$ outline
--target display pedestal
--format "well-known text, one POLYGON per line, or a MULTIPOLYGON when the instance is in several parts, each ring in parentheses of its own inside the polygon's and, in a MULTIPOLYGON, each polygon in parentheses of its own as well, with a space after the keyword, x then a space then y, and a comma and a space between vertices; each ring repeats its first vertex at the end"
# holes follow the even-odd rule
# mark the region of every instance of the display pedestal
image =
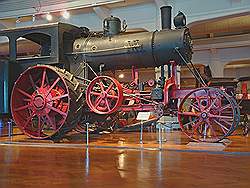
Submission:
POLYGON ((217 143, 213 143, 199 142, 189 142, 187 145, 188 148, 194 150, 200 150, 217 151, 222 151, 232 142, 228 139, 223 139, 223 140, 217 143))

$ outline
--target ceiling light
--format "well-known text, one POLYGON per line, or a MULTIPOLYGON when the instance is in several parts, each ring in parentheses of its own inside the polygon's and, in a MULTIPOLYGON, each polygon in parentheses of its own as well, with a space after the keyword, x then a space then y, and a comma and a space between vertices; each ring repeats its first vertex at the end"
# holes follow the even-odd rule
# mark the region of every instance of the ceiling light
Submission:
POLYGON ((33 13, 32 18, 32 22, 35 22, 36 17, 35 16, 33 13))
POLYGON ((20 23, 21 22, 20 17, 17 17, 16 22, 16 23, 20 23))
POLYGON ((46 18, 48 21, 52 21, 53 17, 49 12, 46 16, 46 18))
POLYGON ((121 78, 124 78, 124 74, 121 74, 117 77, 121 78))
POLYGON ((62 18, 69 19, 70 15, 70 14, 67 10, 63 11, 62 15, 64 17, 62 18))

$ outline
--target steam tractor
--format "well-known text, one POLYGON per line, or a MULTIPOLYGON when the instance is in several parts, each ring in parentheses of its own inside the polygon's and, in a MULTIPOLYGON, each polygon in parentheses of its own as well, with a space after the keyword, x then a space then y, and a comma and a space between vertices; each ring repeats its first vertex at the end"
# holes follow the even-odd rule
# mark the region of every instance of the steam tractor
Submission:
POLYGON ((4 30, 0 30, 0 36, 6 36, 9 41, 8 54, 1 52, 0 68, 1 72, 1 114, 11 114, 16 125, 27 135, 35 139, 58 139, 70 130, 75 129, 79 131, 84 131, 85 123, 101 119, 99 126, 106 123, 112 124, 119 113, 149 111, 154 113, 156 119, 167 113, 173 113, 177 115, 182 130, 191 140, 206 142, 216 142, 230 135, 235 129, 239 121, 239 108, 233 96, 228 95, 226 91, 217 88, 207 87, 207 84, 191 62, 192 54, 192 42, 189 31, 185 24, 185 16, 180 12, 174 19, 176 29, 171 29, 171 7, 161 7, 162 21, 163 30, 151 32, 140 30, 126 30, 126 24, 122 24, 119 18, 113 17, 106 18, 103 23, 103 31, 91 31, 85 27, 77 27, 69 24, 59 23, 4 30), (186 65, 203 87, 189 90, 181 89, 178 80, 178 68, 186 65), (161 67, 161 76, 158 80, 152 79, 145 82, 140 82, 139 75, 140 68, 149 68, 161 67), (115 78, 105 73, 124 69, 131 69, 133 79, 128 83, 121 83, 115 78), (16 45, 24 40, 26 41, 25 45, 32 45, 32 49, 37 52, 31 54, 23 53, 28 47, 16 45), (168 75, 165 75, 164 65, 168 65, 168 75))

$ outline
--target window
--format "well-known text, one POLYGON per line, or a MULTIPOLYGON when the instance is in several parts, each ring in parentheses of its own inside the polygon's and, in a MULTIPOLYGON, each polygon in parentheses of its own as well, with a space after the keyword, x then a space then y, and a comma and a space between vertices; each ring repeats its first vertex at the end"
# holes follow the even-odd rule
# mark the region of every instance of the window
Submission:
POLYGON ((9 41, 8 37, 4 36, 0 36, 0 114, 4 114, 8 112, 8 72, 7 65, 9 58, 9 41))
POLYGON ((7 60, 9 57, 9 41, 8 37, 4 36, 0 36, 0 61, 3 60, 7 60))
POLYGON ((51 50, 51 37, 48 35, 41 33, 31 33, 18 38, 16 42, 17 48, 17 58, 32 58, 37 57, 50 56, 51 50))

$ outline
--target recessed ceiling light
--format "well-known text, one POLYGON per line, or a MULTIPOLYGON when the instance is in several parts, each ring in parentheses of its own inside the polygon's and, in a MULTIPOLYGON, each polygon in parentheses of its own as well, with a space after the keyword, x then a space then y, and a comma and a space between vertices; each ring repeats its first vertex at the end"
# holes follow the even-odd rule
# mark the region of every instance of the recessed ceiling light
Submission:
POLYGON ((63 18, 68 19, 70 18, 70 14, 66 9, 65 12, 64 10, 62 14, 63 18))
POLYGON ((49 12, 46 16, 46 18, 48 21, 52 21, 53 17, 49 12))

